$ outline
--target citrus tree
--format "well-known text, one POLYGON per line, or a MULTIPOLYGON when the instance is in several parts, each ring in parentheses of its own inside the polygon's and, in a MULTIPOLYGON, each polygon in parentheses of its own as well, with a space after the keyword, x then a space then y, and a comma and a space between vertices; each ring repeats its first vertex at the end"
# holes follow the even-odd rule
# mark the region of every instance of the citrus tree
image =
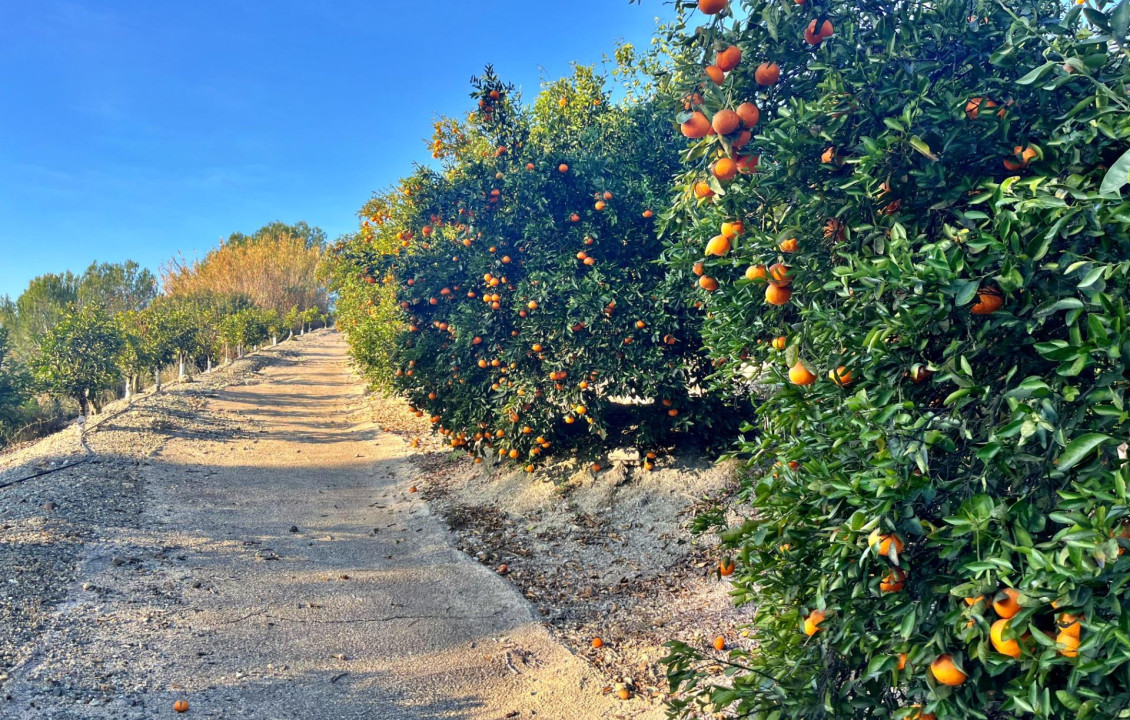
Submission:
POLYGON ((676 716, 702 710, 756 718, 1116 718, 1130 714, 1130 644, 1127 640, 1130 566, 1126 394, 1130 364, 1127 295, 1130 250, 1128 58, 1124 48, 1130 4, 1091 0, 1082 5, 1035 0, 898 2, 809 0, 700 0, 689 4, 675 39, 698 54, 695 63, 680 63, 677 123, 689 142, 675 206, 664 215, 669 269, 705 307, 703 337, 720 364, 715 383, 754 390, 759 419, 745 429, 740 449, 749 460, 737 513, 747 517, 722 535, 737 562, 732 578, 736 601, 749 605, 756 650, 714 654, 676 642, 668 659, 676 716))
POLYGON ((54 395, 73 399, 79 406, 81 415, 86 416, 92 403, 98 408, 99 394, 114 387, 119 377, 117 361, 123 346, 122 336, 113 320, 97 306, 78 307, 72 306, 65 310, 59 322, 41 339, 38 350, 30 365, 39 389, 54 395))
POLYGON ((389 353, 378 365, 392 372, 392 384, 456 446, 480 456, 490 452, 519 461, 530 470, 545 450, 631 443, 653 452, 683 434, 726 435, 731 415, 701 385, 709 369, 696 328, 697 310, 655 261, 661 250, 655 214, 679 161, 667 119, 648 104, 611 104, 602 77, 579 66, 570 78, 547 85, 529 107, 489 69, 472 83, 476 108, 467 121, 439 120, 432 148, 443 168, 422 168, 363 208, 361 233, 333 249, 343 330, 350 334, 356 358, 389 353), (386 284, 395 289, 400 315, 390 327, 386 284), (381 324, 380 347, 365 334, 381 324))
POLYGON ((22 417, 21 407, 27 399, 28 379, 24 370, 13 362, 10 356, 9 334, 6 328, 0 325, 0 445, 14 428, 14 424, 22 417))

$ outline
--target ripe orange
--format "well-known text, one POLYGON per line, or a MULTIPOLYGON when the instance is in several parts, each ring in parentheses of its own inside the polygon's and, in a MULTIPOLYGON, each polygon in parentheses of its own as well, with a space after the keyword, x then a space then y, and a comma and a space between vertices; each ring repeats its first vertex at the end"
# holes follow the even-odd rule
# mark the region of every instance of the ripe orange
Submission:
POLYGON ((736 108, 736 112, 745 128, 752 129, 759 121, 760 114, 759 110, 755 104, 747 101, 742 103, 736 108))
POLYGON ((813 19, 804 32, 804 38, 807 43, 814 46, 819 46, 824 40, 834 34, 832 23, 827 19, 817 28, 817 19, 813 19))
POLYGON ((899 568, 892 568, 884 578, 880 581, 880 590, 885 593, 901 591, 905 587, 906 572, 899 568))
POLYGON ((844 366, 838 366, 835 370, 829 371, 828 376, 830 380, 842 386, 849 386, 854 380, 852 372, 844 366))
POLYGON ((936 681, 943 685, 952 686, 958 686, 963 684, 967 680, 967 675, 954 663, 951 655, 947 654, 942 654, 930 664, 930 669, 936 681))
POLYGON ((877 528, 870 535, 868 541, 869 546, 877 546, 877 554, 882 557, 889 557, 892 544, 897 555, 901 555, 904 548, 904 543, 897 535, 889 534, 881 534, 877 528))
POLYGON ((710 292, 717 290, 719 286, 718 282, 713 278, 706 276, 704 276, 699 279, 698 283, 701 288, 710 292))
POLYGON ((699 10, 705 14, 710 15, 716 14, 722 11, 726 6, 728 0, 698 0, 698 4, 699 10))
POLYGON ((730 240, 724 235, 717 235, 710 240, 705 247, 705 255, 724 256, 729 253, 732 248, 730 240))
POLYGON ((595 473, 600 471, 602 466, 598 463, 593 463, 591 467, 592 472, 595 473))
POLYGON ((978 119, 980 107, 989 108, 998 106, 994 101, 980 97, 972 97, 967 103, 965 107, 965 114, 970 119, 978 119))
POLYGON ((735 570, 735 564, 731 561, 724 560, 719 562, 719 572, 721 576, 729 576, 733 574, 735 570))
POLYGON ((804 634, 810 637, 814 635, 821 630, 820 625, 826 618, 826 613, 819 610, 815 610, 804 620, 803 627, 804 634))
POLYGON ((706 136, 712 127, 710 121, 702 111, 694 111, 691 117, 682 123, 680 128, 684 136, 691 139, 700 139, 706 136))
POLYGON ((897 666, 899 671, 905 670, 907 663, 908 658, 907 653, 903 652, 898 655, 898 664, 897 666))
POLYGON ((708 183, 704 181, 697 181, 694 186, 694 193, 696 198, 703 199, 713 196, 715 193, 708 183))
POLYGON ((787 287, 783 287, 770 283, 766 285, 765 298, 768 303, 772 305, 779 306, 786 304, 791 297, 792 291, 787 287))
POLYGON ((1009 628, 1010 620, 1006 619, 998 619, 991 625, 990 632, 990 637, 992 645, 997 652, 1015 659, 1020 657, 1021 651, 1018 641, 1014 639, 1010 640, 1003 640, 1003 633, 1009 628))
POLYGON ((591 640, 592 647, 598 649, 603 646, 603 642, 600 637, 596 637, 591 640))
POLYGON ((729 135, 738 129, 742 124, 742 118, 734 110, 724 109, 717 112, 712 119, 712 128, 720 135, 729 135))
POLYGON ((738 157, 737 162, 738 170, 743 174, 752 174, 756 172, 759 162, 759 155, 747 155, 738 157))
POLYGON ((978 291, 978 302, 972 306, 971 311, 973 314, 982 315, 990 314, 1000 309, 1003 305, 1003 298, 1000 293, 993 289, 982 289, 978 291))
POLYGON ((698 261, 694 264, 693 269, 694 274, 701 277, 704 273, 704 266, 702 261, 698 261))
POLYGON ((782 287, 786 287, 791 284, 792 278, 789 272, 790 268, 782 263, 776 263, 768 268, 768 274, 771 282, 782 287))
MULTIPOLYGON (((741 130, 731 141, 731 145, 735 150, 745 147, 752 138, 752 133, 748 130, 741 130)), ((740 163, 738 168, 741 169, 740 163)))
POLYGON ((174 702, 173 708, 175 712, 179 713, 183 713, 188 711, 189 707, 189 703, 185 699, 180 699, 174 702))
POLYGON ((744 231, 744 224, 739 220, 729 222, 723 222, 720 227, 721 235, 731 240, 741 235, 744 231))
POLYGON ((796 238, 790 238, 781 242, 778 246, 781 252, 788 253, 793 253, 797 251, 798 247, 798 242, 796 238))
POLYGON ((1000 618, 1010 619, 1017 614, 1021 609, 1018 602, 1019 592, 1013 588, 1005 588, 994 598, 993 605, 993 609, 1000 618))
POLYGON ((780 79, 780 69, 776 62, 767 62, 759 65, 755 72, 755 79, 758 84, 764 87, 774 85, 780 79))
POLYGON ((914 705, 910 708, 916 711, 905 717, 908 720, 936 720, 936 715, 932 713, 923 713, 923 706, 919 705, 914 705))
POLYGON ((745 272, 745 278, 752 281, 766 278, 766 267, 763 265, 750 265, 745 272))
POLYGON ((798 360, 789 370, 788 374, 789 380, 793 385, 804 386, 811 385, 816 381, 816 376, 805 367, 803 363, 798 360))
POLYGON ((617 692, 617 696, 622 700, 627 700, 631 698, 631 691, 626 687, 621 687, 617 692))
POLYGON ((1064 647, 1058 651, 1062 655, 1069 658, 1074 658, 1078 656, 1078 649, 1080 642, 1080 638, 1065 631, 1062 631, 1057 634, 1056 639, 1057 645, 1061 645, 1064 647))
POLYGON ((559 165, 558 169, 560 173, 567 173, 569 169, 569 165, 563 163, 559 165))
POLYGON ((718 651, 724 651, 726 643, 724 636, 719 636, 714 639, 713 643, 713 647, 718 651))
POLYGON ((705 74, 717 85, 722 85, 725 79, 725 74, 721 69, 714 65, 707 65, 704 69, 705 74))
POLYGON ((712 167, 712 172, 717 179, 723 182, 727 182, 731 180, 736 176, 738 169, 736 163, 730 157, 724 157, 717 160, 712 167))
POLYGON ((724 71, 729 72, 738 66, 742 58, 742 51, 736 45, 732 45, 717 53, 715 61, 715 65, 724 71))
POLYGON ((774 349, 781 350, 785 349, 787 345, 787 338, 784 336, 779 336, 774 338, 771 344, 774 349))
POLYGON ((597 211, 603 211, 606 207, 606 203, 602 201, 597 201, 594 206, 597 211))
POLYGON ((651 218, 654 214, 652 210, 651 209, 647 209, 641 214, 645 218, 651 218))

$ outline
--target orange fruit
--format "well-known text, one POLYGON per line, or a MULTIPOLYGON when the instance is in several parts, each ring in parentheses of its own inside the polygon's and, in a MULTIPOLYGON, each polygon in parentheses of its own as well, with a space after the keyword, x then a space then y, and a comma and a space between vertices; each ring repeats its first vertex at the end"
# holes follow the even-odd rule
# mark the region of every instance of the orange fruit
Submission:
POLYGON ((764 87, 774 85, 780 79, 780 69, 776 62, 767 62, 759 65, 755 72, 755 79, 758 84, 764 87))
POLYGON ((712 167, 712 172, 717 179, 723 182, 727 182, 731 180, 736 176, 738 169, 736 163, 730 158, 724 157, 717 160, 712 167))
POLYGON ((1080 642, 1080 638, 1065 631, 1060 631, 1056 638, 1057 645, 1061 645, 1064 647, 1058 651, 1062 655, 1069 658, 1075 658, 1078 654, 1078 649, 1080 642))
POLYGON ((594 463, 591 467, 592 472, 596 473, 600 471, 602 466, 598 463, 594 463))
POLYGON ((850 385, 854 380, 852 372, 844 366, 838 366, 834 371, 829 371, 828 376, 830 380, 842 386, 850 385))
POLYGON ((998 106, 991 100, 980 97, 974 97, 969 100, 965 107, 965 114, 970 119, 977 119, 979 115, 979 111, 981 107, 990 108, 998 106))
POLYGON ((559 165, 558 169, 560 173, 567 173, 569 169, 569 165, 563 163, 559 165))
POLYGON ((898 655, 898 664, 897 666, 899 671, 905 670, 907 663, 907 653, 903 652, 898 655))
POLYGON ((594 208, 598 211, 602 211, 606 208, 606 203, 602 201, 597 201, 594 206, 594 208))
POLYGON ((790 268, 782 263, 776 263, 768 268, 768 275, 772 283, 785 288, 791 284, 792 278, 789 272, 790 268))
POLYGON ((992 645, 997 652, 1013 658, 1019 658, 1021 653, 1020 646, 1017 640, 1003 640, 1003 633, 1008 630, 1010 622, 1008 619, 998 619, 991 625, 990 632, 990 637, 992 645))
POLYGON ((1010 619, 1017 614, 1021 609, 1018 602, 1019 592, 1012 588, 1006 588, 999 593, 993 602, 993 609, 1000 618, 1010 619))
POLYGON ((694 186, 694 193, 696 198, 703 199, 713 196, 715 193, 708 183, 704 181, 697 181, 694 186))
POLYGON ((804 32, 804 38, 807 43, 814 46, 818 46, 822 43, 824 39, 833 35, 833 27, 831 21, 825 20, 818 28, 816 19, 813 19, 804 32))
POLYGON ((739 105, 736 109, 736 113, 740 118, 744 127, 751 130, 759 121, 760 114, 759 110, 755 104, 747 101, 739 105))
POLYGON ((175 701, 173 707, 174 711, 178 713, 183 713, 188 711, 189 707, 188 700, 180 699, 175 701))
POLYGON ((1078 639, 1081 634, 1081 627, 1077 617, 1063 612, 1058 619, 1058 625, 1061 634, 1068 634, 1078 639))
POLYGON ((722 222, 720 229, 722 235, 731 240, 741 235, 744 231, 744 224, 739 220, 729 222, 722 222))
POLYGON ((725 78, 725 74, 721 69, 714 65, 707 65, 704 69, 705 74, 717 85, 722 85, 725 78))
POLYGON ((759 155, 745 155, 737 158, 737 166, 739 171, 743 174, 752 174, 756 172, 759 162, 759 155))
POLYGON ((693 269, 694 274, 701 277, 704 273, 704 266, 702 261, 698 261, 694 264, 693 269))
POLYGON ((784 336, 779 336, 774 338, 771 344, 774 349, 781 350, 785 349, 787 345, 787 338, 784 336))
POLYGON ((713 647, 718 651, 724 651, 726 643, 724 636, 719 636, 714 639, 713 643, 713 647))
POLYGON ((958 686, 963 684, 967 680, 967 675, 954 663, 951 655, 947 654, 942 654, 931 663, 930 668, 931 672, 938 683, 949 686, 958 686))
POLYGON ((719 572, 721 576, 729 576, 733 574, 735 570, 735 564, 731 561, 722 560, 719 564, 719 572))
POLYGON ((892 568, 885 577, 883 577, 880 583, 880 590, 885 593, 901 591, 905 587, 906 572, 899 568, 892 568))
POLYGON ((816 376, 807 369, 802 362, 798 360, 788 371, 789 381, 793 384, 800 386, 812 385, 816 381, 816 376))
POLYGON ((916 712, 914 712, 906 716, 906 720, 936 720, 936 715, 932 713, 923 713, 923 706, 919 705, 914 705, 910 708, 916 712))
POLYGON ((700 287, 710 292, 717 290, 719 286, 718 282, 713 278, 706 276, 704 276, 699 279, 698 283, 700 287))
POLYGON ((724 256, 729 253, 732 248, 730 240, 724 235, 717 235, 710 240, 705 247, 705 254, 719 256, 724 256))
POLYGON ((729 135, 738 129, 742 124, 742 119, 735 111, 728 109, 724 109, 717 112, 713 117, 711 123, 714 130, 720 135, 729 135))
POLYGON ((804 620, 803 627, 804 634, 810 637, 814 635, 821 630, 820 625, 826 618, 826 613, 819 610, 815 610, 804 620))
POLYGON ((985 600, 985 595, 979 595, 981 596, 964 598, 964 602, 971 607, 985 600))
POLYGON ((700 139, 706 136, 709 132, 711 128, 711 123, 704 113, 695 110, 691 117, 682 123, 680 128, 684 136, 691 139, 700 139))
MULTIPOLYGON (((731 141, 731 145, 733 149, 739 149, 745 146, 752 138, 752 133, 748 130, 740 130, 737 134, 731 141)), ((741 165, 739 163, 739 169, 741 169, 741 165)))
POLYGON ((698 0, 698 4, 699 10, 705 14, 712 15, 721 12, 726 6, 728 0, 698 0))
POLYGON ((739 66, 742 56, 742 51, 736 46, 732 45, 717 53, 715 61, 715 65, 724 71, 728 72, 739 66))
POLYGON ((783 253, 793 253, 797 251, 798 247, 798 242, 796 238, 790 238, 781 242, 778 247, 783 253))
POLYGON ((792 291, 788 288, 769 283, 766 287, 765 294, 765 298, 768 303, 772 305, 779 306, 786 304, 791 297, 792 291))
POLYGON ((876 529, 870 536, 868 541, 871 546, 877 545, 877 554, 882 557, 889 557, 891 548, 893 543, 896 555, 901 555, 904 548, 904 543, 897 535, 889 534, 882 534, 876 529))
POLYGON ((982 289, 978 291, 978 302, 973 305, 971 309, 971 314, 982 315, 990 314, 1000 309, 1003 305, 1003 298, 1000 293, 993 289, 982 289))
POLYGON ((631 691, 625 687, 621 687, 617 692, 618 697, 622 700, 627 700, 631 698, 631 691))
POLYGON ((603 642, 600 637, 596 637, 591 640, 592 647, 598 649, 603 646, 603 642))
POLYGON ((750 281, 761 279, 765 279, 767 271, 765 265, 750 265, 745 272, 745 278, 750 281))

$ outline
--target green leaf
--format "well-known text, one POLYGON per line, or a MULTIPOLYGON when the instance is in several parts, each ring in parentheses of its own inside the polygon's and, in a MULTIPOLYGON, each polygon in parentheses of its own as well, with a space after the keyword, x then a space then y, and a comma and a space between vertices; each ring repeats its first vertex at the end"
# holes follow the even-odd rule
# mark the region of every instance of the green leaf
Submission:
POLYGON ((1114 8, 1110 15, 1111 33, 1114 39, 1121 44, 1126 37, 1128 29, 1130 26, 1130 2, 1123 0, 1114 8))
POLYGON ((1107 435, 1099 433, 1088 433, 1074 439, 1068 443, 1064 450, 1058 458, 1057 469, 1061 471, 1066 471, 1073 467, 1081 461, 1100 445, 1112 439, 1107 435))
POLYGON ((1130 150, 1127 150, 1113 163, 1104 176, 1099 190, 1100 194, 1107 195, 1120 195, 1122 189, 1130 180, 1130 150))
POLYGON ((1049 61, 1044 64, 1030 71, 1016 81, 1017 85, 1029 85, 1038 81, 1049 71, 1055 66, 1054 62, 1049 61))
POLYGON ((916 135, 910 138, 909 141, 912 147, 918 152, 933 161, 937 161, 938 157, 932 152, 928 144, 916 135))

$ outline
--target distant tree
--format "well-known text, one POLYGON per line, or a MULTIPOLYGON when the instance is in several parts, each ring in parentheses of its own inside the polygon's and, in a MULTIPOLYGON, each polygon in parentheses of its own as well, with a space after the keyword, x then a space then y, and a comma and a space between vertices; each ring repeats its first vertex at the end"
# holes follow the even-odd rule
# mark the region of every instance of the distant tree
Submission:
POLYGON ((0 443, 4 440, 12 429, 13 425, 20 417, 20 408, 27 398, 28 379, 21 367, 12 362, 9 353, 10 349, 7 330, 0 326, 0 443))
POLYGON ((117 362, 122 352, 124 341, 117 325, 102 309, 95 306, 81 307, 73 306, 64 311, 60 321, 46 333, 31 363, 31 368, 38 386, 44 391, 57 396, 71 398, 77 402, 82 415, 87 415, 92 401, 98 410, 97 393, 113 388, 121 375, 117 362))
POLYGON ((244 238, 237 242, 228 242, 211 251, 202 259, 189 262, 182 258, 175 259, 162 268, 162 283, 166 293, 173 296, 207 293, 247 295, 257 305, 284 314, 293 306, 328 308, 329 300, 323 283, 318 280, 315 272, 322 254, 321 244, 310 245, 307 239, 286 233, 244 238))
POLYGON ((122 263, 92 263, 78 280, 77 299, 80 305, 95 303, 99 304, 111 315, 145 308, 157 297, 158 289, 156 276, 149 270, 141 267, 134 261, 128 260, 122 263))
POLYGON ((242 358, 246 349, 251 347, 267 338, 269 330, 268 326, 269 316, 260 309, 256 308, 248 308, 226 317, 221 324, 220 335, 225 342, 236 349, 236 357, 242 358))
POLYGON ((115 317, 123 342, 117 359, 125 379, 125 396, 128 400, 137 389, 141 377, 152 368, 155 362, 151 340, 153 313, 147 310, 133 310, 120 313, 115 317))
POLYGON ((277 220, 262 227, 250 235, 239 232, 232 233, 224 243, 228 245, 237 245, 259 241, 265 239, 271 239, 284 237, 301 239, 307 248, 323 247, 326 243, 327 239, 325 231, 318 227, 310 225, 303 220, 291 225, 277 220))
POLYGON ((31 357, 38 347, 40 339, 50 331, 65 313, 68 307, 78 302, 79 279, 69 272, 58 274, 47 274, 39 276, 30 281, 28 286, 14 302, 8 297, 0 306, 0 324, 9 330, 13 351, 17 357, 25 359, 31 357))

